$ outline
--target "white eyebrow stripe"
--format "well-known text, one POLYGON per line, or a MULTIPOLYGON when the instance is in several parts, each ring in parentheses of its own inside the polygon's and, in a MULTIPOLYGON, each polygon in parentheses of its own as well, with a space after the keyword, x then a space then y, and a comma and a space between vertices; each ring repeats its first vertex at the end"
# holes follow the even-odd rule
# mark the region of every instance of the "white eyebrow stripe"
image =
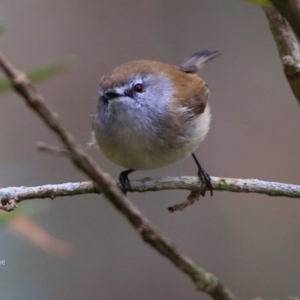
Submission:
POLYGON ((118 93, 121 94, 123 94, 126 89, 127 89, 127 85, 124 86, 115 88, 114 90, 118 93))
POLYGON ((134 80, 133 81, 133 85, 139 84, 143 84, 143 80, 139 78, 138 78, 134 80))

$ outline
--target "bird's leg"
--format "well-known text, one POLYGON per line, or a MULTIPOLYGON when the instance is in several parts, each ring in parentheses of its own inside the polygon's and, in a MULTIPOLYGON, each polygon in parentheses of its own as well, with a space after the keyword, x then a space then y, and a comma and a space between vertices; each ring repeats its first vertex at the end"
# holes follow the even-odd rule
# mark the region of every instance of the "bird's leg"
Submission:
POLYGON ((128 175, 136 170, 133 169, 127 169, 129 170, 122 171, 119 176, 118 181, 119 179, 119 184, 124 194, 126 195, 126 191, 125 188, 128 187, 126 188, 131 188, 130 182, 128 176, 128 175))
POLYGON ((201 193, 202 196, 205 196, 206 190, 209 190, 211 194, 212 197, 213 193, 213 189, 210 176, 202 167, 199 162, 194 153, 192 153, 192 156, 198 168, 198 176, 200 179, 202 185, 200 186, 203 187, 204 187, 204 189, 201 193))

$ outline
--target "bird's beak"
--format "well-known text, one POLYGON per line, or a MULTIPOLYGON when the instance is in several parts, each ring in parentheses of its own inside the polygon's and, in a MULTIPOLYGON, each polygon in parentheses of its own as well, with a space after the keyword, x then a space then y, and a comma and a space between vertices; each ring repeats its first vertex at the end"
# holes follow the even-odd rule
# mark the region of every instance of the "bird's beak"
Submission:
POLYGON ((109 102, 107 101, 112 100, 121 96, 123 96, 114 90, 111 89, 106 91, 105 92, 101 97, 105 102, 109 102))

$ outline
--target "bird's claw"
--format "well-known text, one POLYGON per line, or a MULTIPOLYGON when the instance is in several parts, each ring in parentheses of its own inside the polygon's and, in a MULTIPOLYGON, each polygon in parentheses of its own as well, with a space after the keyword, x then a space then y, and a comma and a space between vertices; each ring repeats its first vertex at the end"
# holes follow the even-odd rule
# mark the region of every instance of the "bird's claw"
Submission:
POLYGON ((205 172, 206 171, 202 168, 198 170, 198 176, 201 182, 201 188, 203 188, 203 190, 201 192, 201 196, 205 196, 206 191, 209 190, 212 197, 213 193, 213 188, 211 178, 209 174, 205 172))
POLYGON ((122 172, 121 172, 118 179, 120 188, 123 192, 126 197, 127 191, 128 190, 132 189, 131 188, 130 180, 129 180, 128 176, 131 172, 135 171, 131 169, 127 170, 126 170, 122 172))

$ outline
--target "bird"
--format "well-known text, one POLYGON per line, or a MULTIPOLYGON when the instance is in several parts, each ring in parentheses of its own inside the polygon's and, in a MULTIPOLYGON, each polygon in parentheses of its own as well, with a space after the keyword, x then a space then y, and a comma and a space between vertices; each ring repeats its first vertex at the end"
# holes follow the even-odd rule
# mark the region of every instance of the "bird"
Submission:
POLYGON ((120 173, 119 178, 120 188, 124 191, 130 187, 129 174, 137 170, 150 170, 160 168, 174 163, 188 156, 192 156, 198 168, 198 176, 201 182, 201 195, 204 196, 207 189, 213 196, 213 189, 210 176, 203 168, 194 153, 195 150, 204 139, 209 130, 211 117, 210 107, 208 103, 209 91, 208 84, 196 74, 205 63, 220 55, 220 51, 212 51, 204 50, 196 53, 179 66, 153 60, 138 60, 125 63, 112 70, 109 74, 102 76, 99 86, 98 95, 98 101, 92 123, 92 141, 108 159, 126 169, 120 173))

